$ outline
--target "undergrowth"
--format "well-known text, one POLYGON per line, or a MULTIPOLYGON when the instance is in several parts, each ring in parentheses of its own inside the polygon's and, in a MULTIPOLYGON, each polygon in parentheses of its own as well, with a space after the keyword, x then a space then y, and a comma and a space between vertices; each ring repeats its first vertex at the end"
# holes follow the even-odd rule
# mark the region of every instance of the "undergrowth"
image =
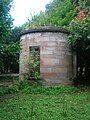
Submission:
POLYGON ((8 87, 0 87, 0 95, 9 94, 13 93, 17 93, 17 92, 21 91, 25 93, 32 94, 40 94, 53 95, 57 95, 63 93, 73 93, 78 92, 82 89, 80 87, 68 86, 58 85, 60 86, 42 86, 40 85, 36 82, 32 83, 32 84, 27 81, 23 81, 25 82, 22 82, 19 84, 8 87))
POLYGON ((0 87, 0 95, 2 95, 14 93, 19 92, 19 87, 16 85, 8 87, 0 87))

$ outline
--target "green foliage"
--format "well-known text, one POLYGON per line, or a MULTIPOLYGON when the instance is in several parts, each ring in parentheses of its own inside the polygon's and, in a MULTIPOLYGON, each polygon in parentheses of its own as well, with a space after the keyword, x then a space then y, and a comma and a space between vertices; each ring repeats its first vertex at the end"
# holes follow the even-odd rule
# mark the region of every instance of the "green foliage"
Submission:
MULTIPOLYGON (((33 83, 28 82, 30 81, 25 80, 17 84, 12 85, 8 87, 0 87, 0 95, 2 95, 14 93, 22 91, 22 92, 27 93, 34 94, 38 94, 53 95, 57 95, 65 93, 70 93, 68 94, 79 92, 80 90, 80 88, 79 87, 69 86, 47 86, 49 87, 40 86, 40 84, 38 84, 38 83, 34 81, 33 83)), ((12 77, 9 78, 11 79, 12 77)), ((10 81, 12 80, 10 80, 8 80, 10 81)))
POLYGON ((90 80, 90 57, 89 58, 90 54, 90 16, 88 16, 88 17, 82 20, 78 20, 78 19, 73 20, 70 24, 69 29, 71 33, 69 36, 69 42, 72 46, 76 53, 77 57, 77 73, 76 84, 85 84, 89 85, 90 84, 89 80, 90 80))
POLYGON ((32 17, 31 21, 30 19, 29 22, 24 25, 25 28, 31 28, 29 27, 33 28, 43 26, 51 26, 49 25, 56 26, 68 26, 70 22, 74 17, 76 13, 75 7, 74 6, 71 1, 72 0, 53 0, 51 3, 46 5, 46 11, 44 12, 39 12, 41 13, 33 16, 32 17))
POLYGON ((19 57, 20 46, 19 46, 18 42, 16 43, 4 44, 0 44, 0 71, 1 73, 5 73, 12 72, 13 70, 13 72, 17 70, 16 66, 17 67, 18 67, 18 63, 19 57), (9 71, 10 70, 12 71, 9 71))
POLYGON ((2 95, 15 93, 19 92, 19 87, 16 85, 12 86, 6 87, 0 87, 0 97, 2 95))
POLYGON ((9 12, 10 12, 10 9, 12 5, 12 0, 0 0, 0 43, 5 43, 6 42, 8 38, 11 33, 12 21, 12 19, 9 12))
POLYGON ((6 75, 1 74, 3 75, 0 75, 0 82, 14 82, 14 80, 16 84, 17 82, 18 80, 19 82, 19 76, 17 74, 17 76, 6 74, 8 75, 5 74, 6 75))
MULTIPOLYGON (((77 41, 77 39, 82 41, 80 41, 81 44, 79 45, 83 45, 83 46, 82 50, 83 48, 87 49, 89 47, 90 43, 90 17, 87 18, 83 20, 78 21, 80 20, 75 20, 71 21, 69 28, 69 29, 71 33, 69 37, 69 42, 73 45, 75 45, 77 41)), ((75 47, 77 47, 76 45, 75 47)))
POLYGON ((80 91, 82 89, 80 87, 68 86, 61 85, 57 86, 46 86, 48 87, 44 86, 43 86, 34 81, 33 83, 30 82, 26 80, 22 81, 19 85, 19 89, 26 93, 34 94, 38 94, 53 95, 57 95, 65 93, 70 93, 68 94, 73 93, 75 93, 80 91))
POLYGON ((26 88, 22 90, 26 93, 36 94, 40 94, 53 95, 57 95, 65 93, 74 93, 79 91, 80 89, 76 87, 74 87, 72 86, 73 87, 69 86, 65 87, 67 86, 60 86, 46 87, 41 86, 43 87, 39 86, 32 87, 34 86, 27 86, 29 87, 24 87, 26 88))
POLYGON ((53 0, 53 1, 50 5, 49 3, 48 11, 46 8, 46 12, 48 15, 49 20, 51 24, 52 25, 61 26, 65 26, 69 25, 70 21, 74 18, 75 12, 73 4, 72 5, 71 0, 53 0))
POLYGON ((90 7, 90 1, 88 0, 79 0, 78 2, 80 9, 85 9, 90 7))
POLYGON ((0 0, 0 74, 3 73, 18 72, 19 66, 18 62, 19 60, 19 54, 20 50, 19 41, 19 35, 21 31, 21 28, 15 27, 16 28, 12 28, 13 26, 13 21, 10 14, 10 10, 12 6, 13 0, 0 0))
POLYGON ((31 51, 30 53, 29 62, 28 60, 29 66, 29 77, 32 79, 39 80, 40 78, 40 60, 39 51, 31 51))
POLYGON ((0 116, 1 120, 89 120, 90 116, 90 92, 87 90, 88 91, 84 92, 70 94, 64 93, 66 94, 52 95, 40 94, 34 95, 35 94, 30 94, 20 93, 13 96, 15 97, 8 96, 2 97, 0 100, 0 116))
POLYGON ((30 88, 30 84, 29 81, 25 80, 23 82, 22 80, 19 84, 19 89, 21 90, 25 90, 29 88, 30 88))
POLYGON ((21 27, 14 27, 13 29, 12 27, 11 34, 9 37, 8 42, 9 43, 13 41, 14 43, 19 42, 20 42, 20 33, 22 32, 23 28, 21 27))

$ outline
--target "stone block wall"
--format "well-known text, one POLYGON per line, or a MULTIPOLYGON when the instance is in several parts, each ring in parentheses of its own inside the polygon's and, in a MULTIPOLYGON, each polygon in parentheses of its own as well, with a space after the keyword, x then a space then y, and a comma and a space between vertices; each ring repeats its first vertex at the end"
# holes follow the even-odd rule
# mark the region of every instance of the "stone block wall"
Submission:
POLYGON ((20 79, 23 79, 23 76, 27 74, 29 69, 28 66, 28 62, 27 62, 29 57, 30 51, 30 46, 39 46, 40 48, 40 74, 43 82, 45 82, 47 84, 71 84, 71 82, 70 80, 73 76, 73 64, 71 48, 70 47, 67 40, 67 33, 60 31, 61 30, 53 31, 45 30, 45 32, 39 31, 38 30, 33 32, 31 31, 24 34, 23 33, 20 39, 20 42, 22 49, 20 56, 20 79))

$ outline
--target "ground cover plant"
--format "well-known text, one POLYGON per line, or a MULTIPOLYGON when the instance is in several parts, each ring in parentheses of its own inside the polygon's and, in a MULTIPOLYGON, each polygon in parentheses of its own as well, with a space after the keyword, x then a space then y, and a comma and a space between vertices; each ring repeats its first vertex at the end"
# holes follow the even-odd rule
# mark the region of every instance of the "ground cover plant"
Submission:
POLYGON ((18 89, 22 89, 23 91, 24 92, 20 92, 13 95, 15 97, 13 97, 9 95, 4 96, 6 95, 0 97, 0 120, 89 120, 90 118, 90 93, 87 89, 83 91, 79 88, 78 88, 71 86, 61 86, 45 87, 35 86, 37 85, 29 86, 26 82, 26 86, 25 83, 18 89))

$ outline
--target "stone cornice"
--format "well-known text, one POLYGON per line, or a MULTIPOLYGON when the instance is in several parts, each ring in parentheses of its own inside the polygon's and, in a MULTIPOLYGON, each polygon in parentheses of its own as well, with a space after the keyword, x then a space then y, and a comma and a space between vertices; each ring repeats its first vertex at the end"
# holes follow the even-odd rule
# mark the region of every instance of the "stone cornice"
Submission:
POLYGON ((45 27, 38 28, 34 28, 27 30, 26 30, 23 32, 22 32, 20 36, 31 33, 35 33, 44 32, 59 32, 69 34, 69 30, 68 32, 66 29, 59 27, 47 26, 43 26, 45 27))

